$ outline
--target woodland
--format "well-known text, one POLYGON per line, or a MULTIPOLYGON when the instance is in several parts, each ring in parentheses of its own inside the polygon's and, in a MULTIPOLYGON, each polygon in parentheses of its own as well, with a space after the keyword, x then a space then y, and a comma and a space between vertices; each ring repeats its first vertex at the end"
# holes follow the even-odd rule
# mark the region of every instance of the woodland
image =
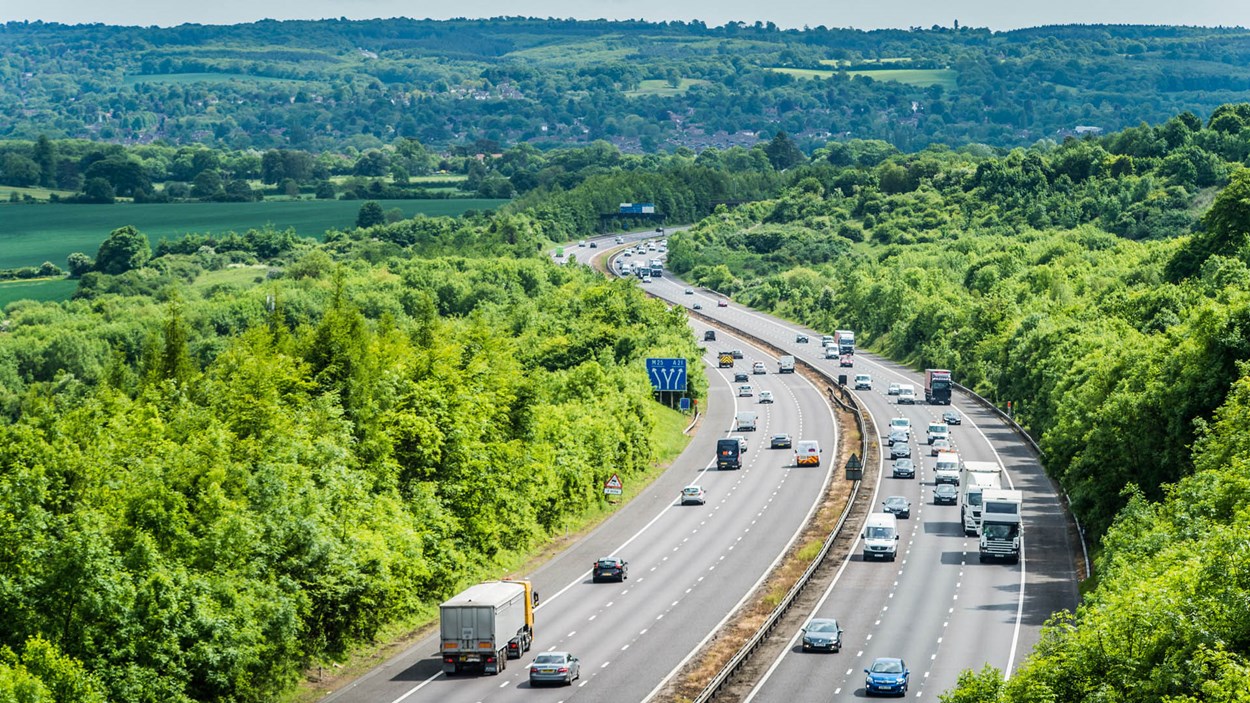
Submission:
MULTIPOLYGON (((601 219, 621 202, 649 202, 687 230, 669 235, 669 269, 740 302, 821 329, 854 328, 867 348, 917 367, 950 367, 958 381, 1005 407, 1033 434, 1088 535, 1096 564, 1077 611, 1055 614, 1040 643, 1008 681, 995 669, 966 673, 942 701, 1250 701, 1250 237, 1250 102, 1217 99, 1243 90, 1243 29, 1075 27, 1003 33, 961 28, 887 32, 687 24, 586 26, 518 19, 500 23, 290 23, 158 29, 11 24, 0 30, 0 102, 20 91, 27 108, 0 110, 0 177, 82 196, 111 189, 118 221, 102 228, 100 247, 64 262, 78 288, 67 302, 10 302, 0 317, 0 702, 269 701, 286 696, 310 665, 338 661, 397 626, 422 620, 440 600, 604 508, 598 487, 611 469, 629 481, 653 468, 658 413, 640 360, 650 355, 701 357, 683 314, 582 266, 552 263, 548 247, 628 222, 601 219), (124 221, 132 200, 211 198, 232 183, 306 192, 329 182, 333 198, 446 172, 514 198, 496 212, 379 222, 376 197, 355 226, 310 240, 272 229, 154 241, 124 221), (935 90, 853 76, 808 82, 765 68, 854 68, 906 55, 918 71, 959 67, 958 87, 935 90), (675 112, 712 120, 715 93, 735 98, 723 127, 767 131, 750 143, 695 149, 669 140, 675 112), (564 145, 498 125, 546 105, 588 130, 564 145), (869 101, 835 118, 852 120, 820 138, 803 121, 816 110, 784 109, 773 99, 815 100, 869 101), (628 105, 654 127, 655 153, 635 154, 606 127, 628 105), (608 51, 682 65, 673 94, 630 95, 653 77, 651 63, 601 60, 608 51), (129 77, 190 72, 266 77, 267 104, 246 83, 130 81, 129 77), (1116 115, 1103 134, 1062 135, 1054 123, 1116 115), (179 89, 187 114, 132 119, 179 89), (546 81, 570 81, 544 99, 499 97, 502 84, 536 96, 546 81), (286 81, 321 82, 341 92, 282 95, 286 81), (1017 92, 1032 79, 1069 87, 1049 92, 1034 83, 1027 111, 1017 92), (1140 70, 1154 71, 1156 92, 1130 93, 1140 70), (526 73, 517 51, 563 68, 526 73), (776 54, 758 62, 735 53, 742 42, 776 54), (447 50, 449 26, 477 37, 447 50), (468 88, 496 91, 479 100, 450 97, 468 88), (978 119, 966 119, 958 95, 977 103, 978 119), (210 89, 222 111, 197 112, 210 89), (696 62, 681 58, 697 42, 708 42, 696 62), (536 30, 525 41, 499 26, 536 30)), ((74 207, 65 203, 3 203, 0 208, 74 207)))
POLYGON ((959 26, 866 31, 823 27, 783 30, 770 23, 606 22, 505 17, 488 20, 267 21, 230 26, 129 27, 12 22, 0 26, 0 138, 34 140, 40 135, 127 144, 159 143, 253 150, 366 151, 407 137, 441 149, 463 146, 487 154, 523 141, 547 149, 606 140, 631 153, 743 146, 785 130, 808 152, 831 138, 882 139, 910 152, 934 143, 1021 146, 1091 130, 1108 133, 1143 123, 1156 124, 1187 110, 1206 117, 1220 104, 1250 100, 1250 31, 1238 28, 1096 25, 1053 26, 1002 32, 959 26))

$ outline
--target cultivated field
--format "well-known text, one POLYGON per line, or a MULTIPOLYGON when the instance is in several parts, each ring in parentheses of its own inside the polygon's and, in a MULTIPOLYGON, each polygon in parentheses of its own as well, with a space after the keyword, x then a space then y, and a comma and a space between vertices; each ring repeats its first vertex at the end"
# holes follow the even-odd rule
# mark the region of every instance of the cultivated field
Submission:
POLYGON ((691 79, 681 78, 678 86, 672 86, 667 80, 657 79, 640 80, 638 89, 627 91, 623 93, 628 97, 653 96, 673 96, 683 94, 691 87, 697 85, 707 85, 708 81, 700 79, 691 79))
POLYGON ((878 81, 893 81, 921 87, 940 85, 948 89, 956 87, 957 71, 950 69, 896 69, 841 71, 808 69, 782 68, 774 67, 769 70, 805 79, 818 78, 828 78, 838 73, 844 73, 850 76, 863 76, 878 81))
POLYGON ((0 281, 0 311, 11 302, 18 300, 27 299, 41 301, 64 300, 70 297, 76 289, 78 281, 61 278, 54 279, 43 279, 8 281, 0 281))
MULTIPOLYGON (((80 251, 94 257, 101 243, 113 229, 132 224, 146 234, 154 246, 161 238, 173 239, 188 233, 211 234, 241 233, 270 224, 279 229, 294 228, 300 236, 321 238, 327 229, 345 229, 353 226, 363 201, 320 200, 316 201, 272 201, 249 203, 214 203, 71 205, 0 204, 0 269, 33 266, 49 261, 63 268, 69 253, 80 251)), ((445 200, 395 200, 379 201, 385 210, 399 208, 406 215, 458 215, 469 209, 484 210, 492 209, 507 201, 480 199, 449 199, 445 200)))

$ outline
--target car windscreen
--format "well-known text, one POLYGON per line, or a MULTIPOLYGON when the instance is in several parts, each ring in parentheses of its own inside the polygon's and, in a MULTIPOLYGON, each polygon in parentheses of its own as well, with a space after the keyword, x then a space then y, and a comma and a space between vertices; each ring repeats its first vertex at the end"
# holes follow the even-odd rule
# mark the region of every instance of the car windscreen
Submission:
POLYGON ((889 539, 893 537, 894 529, 887 527, 875 526, 867 527, 866 533, 867 539, 889 539))
POLYGON ((834 632, 837 630, 836 623, 833 621, 812 622, 807 629, 810 632, 817 633, 834 632))
POLYGON ((599 566, 602 568, 616 568, 617 564, 616 560, 612 559, 601 559, 599 562, 599 566))
POLYGON ((564 663, 564 654, 557 654, 545 653, 539 655, 535 658, 534 663, 539 664, 560 664, 564 663))
POLYGON ((902 666, 900 662, 894 661, 887 661, 885 662, 874 662, 871 670, 875 673, 902 673, 902 666))

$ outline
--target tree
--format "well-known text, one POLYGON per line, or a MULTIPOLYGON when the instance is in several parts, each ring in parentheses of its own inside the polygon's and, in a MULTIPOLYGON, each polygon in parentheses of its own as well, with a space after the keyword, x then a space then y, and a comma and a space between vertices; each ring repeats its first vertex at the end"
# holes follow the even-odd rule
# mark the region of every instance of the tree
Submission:
POLYGON ((2 175, 3 183, 14 186, 23 187, 34 185, 40 180, 40 167, 35 161, 21 154, 10 152, 4 156, 2 175))
POLYGON ((67 256, 67 268, 71 278, 78 278, 90 271, 94 268, 95 263, 87 254, 80 252, 73 252, 67 256))
POLYGON ((111 204, 115 202, 115 190, 108 180, 101 177, 96 177, 88 180, 85 184, 82 199, 87 202, 101 204, 111 204))
POLYGON ((150 244, 146 236, 134 227, 129 225, 114 230, 101 245, 96 258, 96 269, 104 273, 115 275, 143 266, 149 259, 151 254, 150 244))
POLYGON ((377 201, 367 201, 360 208, 356 222, 356 227, 361 228, 366 228, 385 223, 386 219, 384 210, 377 201))
POLYGON ((807 158, 784 131, 779 131, 774 137, 763 149, 773 167, 778 170, 784 170, 807 162, 807 158))
POLYGON ((40 184, 45 187, 51 187, 55 185, 55 178, 57 171, 57 163, 56 148, 47 136, 41 134, 37 140, 33 152, 33 161, 40 167, 40 184))
POLYGON ((318 199, 335 199, 336 195, 333 184, 329 180, 324 180, 317 183, 315 190, 315 197, 318 199))
POLYGON ((216 169, 206 169, 195 176, 192 184, 191 193, 192 197, 203 199, 210 199, 216 197, 224 191, 223 182, 219 173, 216 169))
POLYGON ((131 157, 125 154, 115 154, 93 163, 88 167, 84 175, 88 181, 93 178, 103 178, 111 184, 118 195, 124 197, 133 196, 136 192, 151 190, 151 181, 143 165, 131 157))

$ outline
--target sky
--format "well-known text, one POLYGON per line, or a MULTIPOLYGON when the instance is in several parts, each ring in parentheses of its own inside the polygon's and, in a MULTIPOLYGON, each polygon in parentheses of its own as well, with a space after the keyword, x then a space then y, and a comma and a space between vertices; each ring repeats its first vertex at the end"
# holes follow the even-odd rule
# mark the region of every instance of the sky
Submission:
POLYGON ((744 0, 459 0, 453 3, 422 0, 212 0, 208 2, 185 2, 181 0, 0 0, 0 21, 39 20, 72 24, 92 23, 169 26, 187 23, 232 24, 267 19, 374 18, 399 17, 428 18, 518 16, 590 19, 700 20, 714 26, 731 21, 769 21, 786 28, 812 26, 865 28, 950 26, 956 21, 965 26, 1004 30, 1041 25, 1083 23, 1216 25, 1250 27, 1250 0, 1044 0, 1032 2, 1013 0, 778 0, 771 2, 744 0))

